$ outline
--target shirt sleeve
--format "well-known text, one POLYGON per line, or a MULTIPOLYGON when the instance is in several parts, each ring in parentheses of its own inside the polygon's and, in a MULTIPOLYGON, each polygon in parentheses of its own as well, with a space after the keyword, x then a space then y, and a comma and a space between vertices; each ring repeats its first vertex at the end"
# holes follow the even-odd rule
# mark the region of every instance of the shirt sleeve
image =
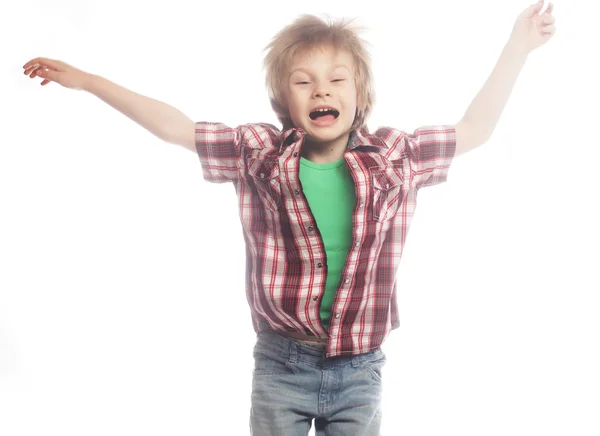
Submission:
POLYGON ((455 155, 456 149, 456 132, 453 125, 443 125, 439 126, 424 126, 416 129, 413 134, 406 134, 404 147, 407 155, 413 176, 413 182, 417 189, 427 186, 432 186, 446 181, 450 165, 455 155))
POLYGON ((216 183, 235 182, 238 178, 238 164, 240 160, 241 152, 241 136, 238 127, 237 129, 231 128, 221 123, 207 122, 195 122, 195 142, 197 153, 199 157, 203 173, 203 176, 206 181, 216 183))

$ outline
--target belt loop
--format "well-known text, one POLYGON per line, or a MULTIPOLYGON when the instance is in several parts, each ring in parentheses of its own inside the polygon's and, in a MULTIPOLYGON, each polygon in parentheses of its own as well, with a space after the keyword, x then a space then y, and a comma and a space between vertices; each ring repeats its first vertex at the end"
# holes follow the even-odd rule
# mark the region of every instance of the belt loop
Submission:
POLYGON ((289 340, 290 345, 289 346, 289 362, 292 363, 297 363, 298 359, 297 345, 293 340, 289 340))
POLYGON ((357 356, 353 356, 352 359, 352 364, 353 368, 359 368, 361 365, 360 358, 357 356))

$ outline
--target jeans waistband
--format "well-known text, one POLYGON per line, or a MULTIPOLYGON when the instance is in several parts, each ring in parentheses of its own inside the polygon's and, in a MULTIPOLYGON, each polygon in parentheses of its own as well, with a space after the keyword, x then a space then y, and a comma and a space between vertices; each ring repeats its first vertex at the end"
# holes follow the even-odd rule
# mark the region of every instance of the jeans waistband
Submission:
POLYGON ((338 356, 329 358, 325 357, 326 351, 325 347, 319 348, 304 345, 297 342, 297 339, 288 338, 280 335, 272 331, 263 331, 258 336, 255 349, 263 353, 275 353, 288 359, 293 362, 300 360, 317 364, 325 362, 332 364, 341 364, 351 361, 353 366, 359 366, 364 360, 371 359, 375 356, 381 354, 383 357, 383 352, 378 348, 369 352, 357 355, 338 356))

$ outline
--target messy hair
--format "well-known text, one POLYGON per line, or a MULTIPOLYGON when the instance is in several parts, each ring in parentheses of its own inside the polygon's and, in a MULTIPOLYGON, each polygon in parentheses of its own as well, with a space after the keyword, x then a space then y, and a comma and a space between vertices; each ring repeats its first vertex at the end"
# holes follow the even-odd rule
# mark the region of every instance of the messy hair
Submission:
POLYGON ((328 22, 312 15, 303 15, 277 33, 265 48, 266 54, 263 64, 266 74, 266 85, 272 107, 283 126, 283 131, 294 127, 291 120, 285 100, 283 91, 286 77, 293 58, 296 53, 309 49, 316 48, 325 44, 330 44, 336 49, 345 49, 351 54, 354 61, 355 71, 355 81, 357 92, 357 110, 353 124, 351 129, 359 129, 364 127, 374 104, 374 95, 370 56, 366 48, 366 42, 357 35, 363 29, 356 26, 350 21, 328 22))

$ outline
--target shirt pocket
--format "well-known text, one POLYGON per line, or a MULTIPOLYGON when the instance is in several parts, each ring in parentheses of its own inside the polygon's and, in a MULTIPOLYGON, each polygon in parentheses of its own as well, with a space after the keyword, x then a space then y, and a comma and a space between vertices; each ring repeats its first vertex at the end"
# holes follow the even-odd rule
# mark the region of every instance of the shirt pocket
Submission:
POLYGON ((374 221, 383 222, 387 221, 395 217, 404 198, 404 177, 402 164, 395 164, 387 166, 370 168, 371 185, 372 199, 372 215, 374 221))
POLYGON ((266 208, 273 211, 278 211, 282 201, 282 194, 280 177, 279 160, 275 157, 261 157, 249 156, 247 161, 248 174, 252 179, 256 188, 261 201, 266 208))

